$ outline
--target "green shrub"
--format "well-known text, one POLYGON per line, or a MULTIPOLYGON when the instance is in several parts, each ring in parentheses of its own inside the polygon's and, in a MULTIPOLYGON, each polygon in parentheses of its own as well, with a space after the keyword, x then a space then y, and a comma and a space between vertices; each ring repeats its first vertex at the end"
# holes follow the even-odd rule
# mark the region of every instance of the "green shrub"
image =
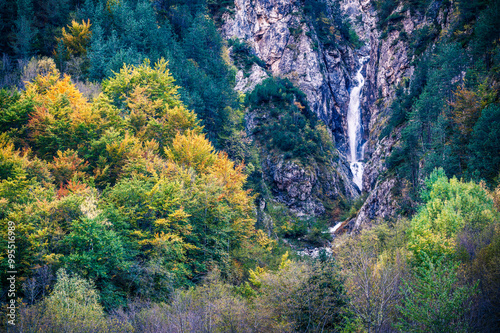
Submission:
POLYGON ((297 158, 303 160, 309 157, 322 161, 331 157, 333 149, 325 126, 320 123, 316 115, 310 111, 304 94, 287 79, 269 78, 256 87, 247 97, 246 104, 253 110, 258 110, 260 114, 269 112, 270 117, 256 127, 254 133, 259 141, 267 146, 268 150, 284 153, 286 159, 297 158))
POLYGON ((236 66, 243 69, 247 73, 251 68, 253 64, 258 64, 261 68, 266 66, 265 62, 258 57, 253 51, 250 45, 246 42, 237 38, 229 40, 229 44, 232 48, 231 54, 236 66))

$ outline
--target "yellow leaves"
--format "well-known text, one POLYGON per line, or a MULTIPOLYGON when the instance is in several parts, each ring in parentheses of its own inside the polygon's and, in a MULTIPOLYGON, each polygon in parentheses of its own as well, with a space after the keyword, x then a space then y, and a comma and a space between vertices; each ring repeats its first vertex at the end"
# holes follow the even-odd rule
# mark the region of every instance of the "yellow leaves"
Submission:
MULTIPOLYGON (((14 144, 9 141, 4 142, 0 142, 0 165, 2 168, 3 173, 7 173, 6 172, 7 163, 9 167, 13 167, 17 165, 21 166, 23 161, 23 157, 21 156, 19 151, 15 150, 14 144)), ((9 178, 8 176, 5 178, 9 178)))
POLYGON ((219 199, 219 200, 226 199, 232 207, 237 208, 241 210, 245 210, 249 208, 252 197, 249 195, 249 191, 242 190, 247 177, 242 171, 244 166, 241 163, 238 167, 234 168, 234 162, 229 159, 226 153, 223 152, 218 154, 214 164, 209 168, 209 173, 221 181, 221 185, 223 186, 223 192, 219 199))
POLYGON ((186 168, 191 168, 196 172, 197 186, 200 196, 206 200, 203 204, 230 221, 230 226, 239 238, 246 238, 254 233, 254 220, 248 217, 251 207, 252 196, 242 188, 247 177, 242 173, 243 165, 235 166, 225 153, 215 153, 213 147, 204 135, 198 134, 192 131, 188 131, 183 135, 177 134, 171 145, 165 152, 170 161, 186 168))
POLYGON ((233 162, 229 159, 226 153, 222 152, 217 154, 217 157, 214 163, 209 169, 209 173, 221 181, 224 191, 219 200, 225 199, 230 203, 232 207, 242 210, 247 210, 250 206, 250 202, 253 197, 249 195, 249 191, 243 190, 243 186, 246 180, 247 176, 242 172, 244 165, 240 164, 239 166, 235 167, 233 162))
POLYGON ((58 43, 61 40, 70 55, 81 56, 85 56, 87 52, 87 48, 89 44, 92 33, 90 29, 91 25, 89 19, 86 23, 83 19, 81 24, 73 20, 71 24, 67 26, 68 28, 68 32, 63 26, 62 31, 62 37, 57 39, 58 43))
POLYGON ((250 275, 249 279, 252 284, 253 285, 258 288, 262 285, 261 278, 266 272, 265 268, 257 266, 255 271, 251 269, 250 268, 249 275, 250 275))
POLYGON ((48 108, 56 107, 62 103, 67 102, 74 112, 72 112, 72 120, 86 121, 90 121, 89 117, 90 113, 90 105, 87 101, 74 85, 69 76, 65 75, 63 79, 53 82, 53 84, 47 87, 43 94, 36 96, 35 101, 48 108))
POLYGON ((170 226, 170 222, 166 219, 162 219, 164 218, 160 219, 157 219, 154 223, 156 227, 167 228, 170 226))
POLYGON ((110 156, 114 159, 125 159, 128 157, 134 156, 134 157, 139 155, 141 151, 141 146, 140 142, 136 137, 132 136, 128 133, 126 133, 124 139, 117 142, 113 142, 106 145, 106 150, 110 156))
POLYGON ((50 70, 43 74, 38 75, 33 82, 27 84, 27 89, 22 98, 31 98, 35 103, 35 111, 31 116, 28 125, 31 137, 36 141, 38 137, 53 137, 49 128, 57 121, 62 120, 68 123, 69 128, 73 129, 82 124, 86 125, 99 123, 99 114, 93 112, 91 106, 71 81, 70 76, 65 76, 61 79, 55 65, 51 65, 50 70))
POLYGON ((276 241, 271 239, 267 236, 263 230, 259 229, 256 232, 256 238, 257 242, 261 247, 270 252, 276 245, 276 241))
POLYGON ((61 254, 50 253, 50 254, 43 256, 43 262, 47 264, 48 265, 55 265, 59 264, 61 259, 64 256, 61 254))
POLYGON ((154 223, 158 230, 175 230, 176 232, 185 236, 190 235, 193 229, 191 225, 187 224, 187 220, 191 215, 185 212, 182 207, 175 210, 166 217, 168 218, 163 218, 157 219, 154 223))
POLYGON ((286 251, 286 252, 282 257, 279 267, 279 270, 283 270, 288 268, 292 262, 288 259, 289 255, 288 251, 286 251))
POLYGON ((213 165, 216 160, 216 155, 213 151, 214 149, 210 142, 206 139, 204 135, 195 133, 194 131, 189 130, 184 135, 178 134, 175 137, 170 148, 165 150, 166 155, 170 160, 188 168, 190 167, 203 174, 209 167, 213 165))
POLYGON ((179 88, 174 84, 174 80, 167 67, 168 63, 163 59, 159 60, 152 69, 147 58, 142 65, 136 66, 124 65, 115 76, 103 82, 103 95, 99 99, 101 104, 124 110, 126 124, 136 136, 143 140, 155 139, 163 147, 169 144, 177 133, 181 134, 188 130, 198 133, 202 132, 194 112, 187 110, 180 100, 177 92, 179 88))
POLYGON ((171 141, 176 133, 183 133, 191 128, 196 134, 202 130, 197 125, 196 115, 181 105, 170 106, 166 104, 159 98, 153 99, 147 87, 141 86, 136 86, 130 95, 125 97, 128 109, 130 110, 127 120, 129 125, 133 130, 136 136, 144 140, 153 138, 162 143, 165 144, 171 141))
POLYGON ((246 179, 246 175, 244 175, 242 171, 245 166, 242 164, 238 165, 235 169, 234 162, 229 159, 227 153, 223 152, 219 152, 212 166, 210 167, 209 172, 219 178, 223 183, 226 188, 230 189, 235 190, 241 187, 244 183, 246 179))
POLYGON ((136 229, 132 231, 131 231, 129 235, 133 238, 137 239, 139 244, 142 245, 143 245, 148 242, 144 240, 149 237, 148 233, 146 233, 141 230, 136 229))
POLYGON ((194 250, 198 248, 195 245, 187 243, 185 243, 183 238, 177 234, 171 233, 160 232, 155 234, 153 239, 146 239, 138 243, 141 245, 151 245, 156 252, 160 253, 163 251, 170 251, 172 247, 176 245, 180 245, 180 250, 183 252, 187 250, 194 250))
POLYGON ((153 241, 151 241, 152 244, 159 243, 171 242, 174 243, 182 243, 183 241, 183 239, 179 236, 175 234, 161 232, 160 234, 156 233, 153 241))
POLYGON ((430 255, 450 254, 454 252, 456 235, 466 227, 476 230, 480 230, 494 221, 498 218, 498 213, 494 208, 494 202, 490 194, 480 185, 470 182, 462 182, 455 178, 448 180, 446 176, 442 176, 432 182, 425 204, 420 211, 412 220, 409 232, 409 243, 408 248, 416 254, 423 251, 430 255))
POLYGON ((198 126, 198 122, 196 116, 193 112, 188 110, 183 106, 176 106, 172 107, 168 107, 166 110, 166 115, 163 117, 166 118, 166 124, 164 132, 164 136, 169 139, 174 137, 177 132, 183 133, 188 130, 190 130, 194 133, 201 133, 201 127, 198 126))
POLYGON ((327 25, 331 24, 330 18, 329 20, 326 16, 323 15, 322 14, 320 19, 323 24, 327 25))
POLYGON ((144 173, 149 163, 154 163, 151 167, 158 167, 159 162, 154 159, 158 157, 155 154, 158 148, 158 143, 153 140, 149 141, 141 141, 136 137, 126 132, 124 138, 116 129, 111 128, 103 135, 102 143, 106 142, 105 151, 107 153, 102 156, 98 163, 98 167, 93 171, 97 182, 107 182, 111 179, 115 180, 123 175, 131 176, 131 175, 144 173))
POLYGON ((174 85, 174 80, 167 67, 169 63, 162 58, 152 68, 148 59, 144 60, 143 64, 138 66, 130 65, 125 65, 121 68, 119 73, 115 73, 115 77, 103 81, 103 93, 109 97, 114 101, 118 100, 125 101, 137 86, 145 88, 144 92, 147 93, 151 100, 161 100, 165 106, 173 107, 182 105, 178 93, 178 86, 174 85))
POLYGON ((158 144, 154 140, 142 142, 135 136, 131 135, 127 132, 122 140, 106 144, 106 150, 114 164, 122 165, 132 160, 153 155, 158 148, 158 144))
MULTIPOLYGON (((265 234, 261 234, 255 233, 254 222, 256 221, 252 218, 235 218, 232 222, 231 229, 237 233, 239 239, 254 237, 263 244, 266 245, 268 250, 272 249, 274 245, 274 241, 267 239, 265 234)), ((232 206, 230 209, 234 209, 232 206)))
POLYGON ((32 95, 43 94, 47 88, 51 86, 60 79, 60 72, 57 70, 56 65, 53 59, 47 58, 43 58, 38 61, 31 61, 24 69, 25 72, 33 72, 37 74, 32 82, 25 81, 26 87, 25 95, 31 96, 32 95))
POLYGON ((169 223, 176 223, 182 221, 186 221, 188 217, 192 216, 191 215, 185 212, 183 208, 182 207, 172 212, 174 213, 169 214, 168 219, 169 223))
MULTIPOLYGON (((144 119, 140 126, 144 126, 145 122, 146 116, 155 117, 161 112, 162 107, 163 103, 159 99, 152 101, 146 87, 136 86, 132 92, 127 98, 127 105, 131 112, 130 117, 141 117, 144 119)), ((132 126, 135 122, 131 120, 132 126)))

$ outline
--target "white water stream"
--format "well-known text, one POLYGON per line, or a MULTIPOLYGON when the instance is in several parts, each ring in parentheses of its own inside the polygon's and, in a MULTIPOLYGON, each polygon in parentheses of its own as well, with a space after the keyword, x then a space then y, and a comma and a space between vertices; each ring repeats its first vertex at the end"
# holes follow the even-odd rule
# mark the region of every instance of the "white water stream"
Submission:
POLYGON ((361 121, 360 98, 362 87, 364 86, 365 80, 361 72, 368 57, 363 57, 359 60, 360 66, 355 78, 359 85, 351 89, 349 106, 347 118, 347 122, 350 153, 350 168, 353 175, 353 182, 357 185, 360 190, 362 190, 362 178, 364 169, 364 165, 361 161, 364 157, 364 152, 360 149, 361 143, 361 121))

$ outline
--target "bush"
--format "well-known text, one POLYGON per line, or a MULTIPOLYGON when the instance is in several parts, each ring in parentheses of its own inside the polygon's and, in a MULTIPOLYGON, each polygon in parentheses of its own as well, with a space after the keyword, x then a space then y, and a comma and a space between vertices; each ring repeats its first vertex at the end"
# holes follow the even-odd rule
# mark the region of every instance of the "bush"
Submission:
POLYGON ((253 110, 259 110, 259 114, 269 112, 271 117, 257 126, 254 131, 257 138, 262 144, 266 143, 268 150, 274 150, 284 153, 287 159, 297 158, 303 160, 312 157, 320 161, 326 160, 333 151, 333 147, 331 143, 325 126, 319 123, 317 116, 310 111, 304 94, 294 86, 288 79, 269 78, 256 87, 247 97, 246 104, 253 110))

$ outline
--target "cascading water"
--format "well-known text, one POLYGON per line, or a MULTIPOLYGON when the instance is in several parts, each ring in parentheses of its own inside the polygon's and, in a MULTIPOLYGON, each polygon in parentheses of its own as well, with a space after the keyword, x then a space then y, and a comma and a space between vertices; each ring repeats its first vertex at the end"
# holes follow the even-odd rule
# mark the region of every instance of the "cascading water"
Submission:
POLYGON ((360 66, 355 78, 359 85, 351 89, 349 106, 347 118, 347 123, 349 140, 350 156, 350 168, 353 175, 353 182, 357 185, 360 190, 362 190, 362 179, 364 168, 364 164, 358 160, 360 160, 364 158, 362 149, 360 149, 361 143, 361 121, 360 98, 361 91, 365 81, 363 75, 361 74, 364 64, 368 57, 363 57, 359 60, 360 66))

